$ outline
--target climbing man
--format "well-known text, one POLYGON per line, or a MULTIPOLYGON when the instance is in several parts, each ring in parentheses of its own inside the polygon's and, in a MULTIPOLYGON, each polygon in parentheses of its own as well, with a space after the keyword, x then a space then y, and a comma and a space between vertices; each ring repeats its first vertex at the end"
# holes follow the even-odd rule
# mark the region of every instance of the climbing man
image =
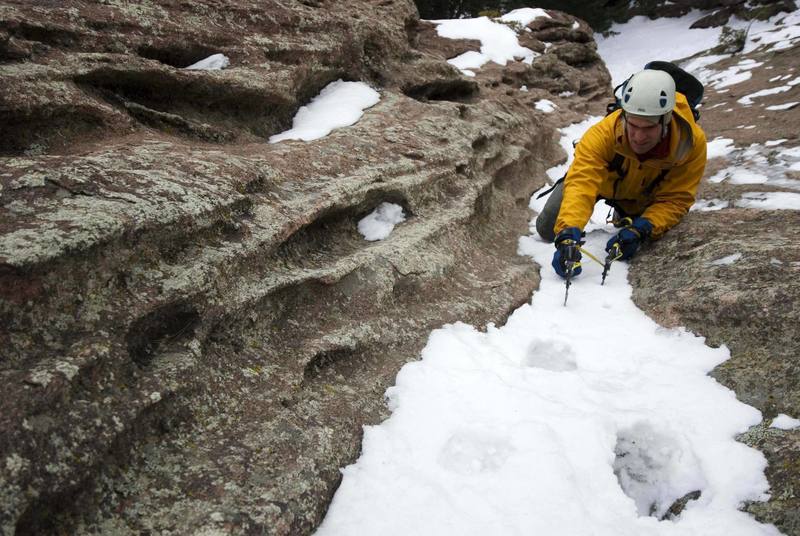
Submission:
MULTIPOLYGON (((676 91, 675 78, 665 71, 647 68, 633 76, 623 85, 618 108, 589 129, 576 146, 574 160, 563 180, 557 183, 536 222, 537 233, 547 241, 554 241, 556 248, 552 263, 555 270, 562 277, 567 277, 567 266, 578 266, 569 275, 580 274, 580 251, 575 245, 581 243, 582 231, 592 214, 597 201, 603 200, 614 209, 613 224, 622 229, 606 244, 606 252, 616 251, 623 261, 634 256, 643 241, 657 239, 679 222, 693 204, 706 161, 706 136, 696 122, 694 110, 684 94, 676 91)), ((699 95, 695 106, 702 97, 702 84, 699 95)))

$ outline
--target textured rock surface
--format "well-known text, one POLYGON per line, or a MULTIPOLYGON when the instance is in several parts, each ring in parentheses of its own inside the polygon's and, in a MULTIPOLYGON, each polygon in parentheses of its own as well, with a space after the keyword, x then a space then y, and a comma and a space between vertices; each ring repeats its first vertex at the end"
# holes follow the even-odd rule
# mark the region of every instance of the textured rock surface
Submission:
MULTIPOLYGON (((746 20, 765 20, 781 12, 787 13, 796 10, 797 6, 795 0, 761 0, 749 2, 745 0, 676 0, 668 2, 658 1, 637 0, 629 3, 620 2, 610 8, 613 14, 613 18, 618 21, 624 21, 636 16, 646 16, 650 18, 683 16, 693 10, 702 10, 708 13, 694 23, 693 28, 702 28, 722 26, 733 16, 746 20)), ((610 9, 607 1, 604 5, 599 5, 597 9, 610 9)))
MULTIPOLYGON (((718 211, 691 212, 679 225, 632 263, 631 280, 634 287, 634 301, 664 326, 683 326, 706 337, 711 346, 727 345, 732 357, 713 371, 712 376, 736 392, 737 398, 761 410, 765 421, 739 439, 765 453, 769 463, 767 475, 771 485, 771 501, 749 505, 747 509, 762 521, 774 523, 785 535, 800 535, 800 430, 785 431, 765 428, 778 413, 800 416, 800 343, 797 338, 800 324, 800 247, 798 241, 800 214, 797 210, 768 211, 729 207, 718 211), (737 253, 742 256, 735 262, 715 266, 712 262, 737 253)), ((748 58, 759 62, 750 79, 719 91, 708 87, 700 120, 710 140, 720 136, 734 140, 736 147, 763 146, 766 141, 784 139, 784 144, 765 151, 767 165, 779 149, 798 146, 799 107, 773 112, 765 107, 800 99, 800 90, 796 86, 787 92, 764 97, 745 107, 737 100, 774 84, 776 74, 797 76, 798 46, 778 52, 757 50, 746 56, 735 56, 714 66, 719 72, 748 58)), ((701 183, 699 197, 729 204, 741 198, 743 192, 764 191, 797 192, 798 171, 785 170, 789 179, 785 188, 764 184, 701 183)), ((710 159, 706 172, 707 178, 728 165, 746 165, 746 160, 710 159)), ((781 174, 781 168, 773 167, 771 174, 781 174)))
POLYGON ((624 22, 635 16, 646 16, 652 18, 683 16, 693 9, 708 11, 697 27, 724 25, 733 13, 738 17, 747 20, 755 18, 762 20, 781 12, 790 12, 796 9, 796 0, 631 0, 627 1, 613 0, 540 0, 534 3, 524 0, 415 0, 424 18, 431 19, 474 17, 494 11, 509 11, 513 9, 532 6, 563 11, 585 20, 598 32, 607 31, 613 22, 624 22))
POLYGON ((0 379, 5 391, 0 406, 0 526, 4 534, 195 532, 218 529, 234 533, 306 534, 318 523, 339 480, 339 468, 357 457, 362 426, 386 415, 381 395, 403 363, 415 359, 430 330, 448 321, 500 322, 538 286, 538 275, 528 261, 516 256, 516 238, 527 231, 529 194, 543 184, 543 171, 562 157, 555 129, 603 108, 610 78, 596 56, 589 29, 562 15, 526 34, 526 45, 545 53, 532 64, 487 65, 474 80, 463 77, 443 61, 477 44, 439 39, 430 24, 419 22, 411 1, 66 2, 26 1, 0 3, 0 379), (381 91, 381 100, 357 124, 316 142, 266 143, 266 137, 287 128, 296 109, 337 78, 366 81, 381 91), (365 242, 356 230, 356 222, 382 201, 401 203, 409 217, 384 242, 365 242), (180 68, 219 51, 232 59, 224 71, 185 71, 180 68), (559 104, 561 114, 543 114, 532 105, 544 96, 559 104))

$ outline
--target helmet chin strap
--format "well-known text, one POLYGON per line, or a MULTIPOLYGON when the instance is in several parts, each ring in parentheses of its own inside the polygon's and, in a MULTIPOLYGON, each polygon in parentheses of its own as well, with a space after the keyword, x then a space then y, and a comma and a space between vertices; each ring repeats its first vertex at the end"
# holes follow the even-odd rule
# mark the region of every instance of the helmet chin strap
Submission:
POLYGON ((661 135, 661 139, 666 138, 669 132, 669 125, 671 121, 672 116, 672 112, 668 112, 660 117, 659 122, 661 124, 662 130, 661 135))

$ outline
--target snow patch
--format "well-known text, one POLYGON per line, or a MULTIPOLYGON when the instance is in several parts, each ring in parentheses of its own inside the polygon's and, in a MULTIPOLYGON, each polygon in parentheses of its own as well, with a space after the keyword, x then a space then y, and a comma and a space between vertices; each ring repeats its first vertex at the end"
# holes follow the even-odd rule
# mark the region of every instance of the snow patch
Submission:
POLYGON ((405 221, 405 215, 401 206, 393 203, 383 202, 371 213, 359 221, 357 226, 359 231, 367 241, 372 241, 382 240, 388 237, 396 225, 405 221))
POLYGON ((707 159, 718 158, 730 154, 734 147, 734 140, 727 138, 718 137, 707 143, 707 159))
POLYGON ((761 97, 780 93, 788 91, 792 88, 790 87, 792 86, 786 85, 761 90, 738 99, 737 102, 745 106, 749 106, 753 104, 753 99, 761 97))
POLYGON ((557 107, 553 102, 547 99, 541 99, 535 103, 535 108, 546 113, 552 113, 557 107))
POLYGON ((191 70, 222 70, 230 65, 230 59, 223 54, 219 53, 210 56, 187 67, 184 69, 191 70))
POLYGON ((729 265, 733 264, 742 258, 742 253, 736 253, 710 262, 709 265, 714 266, 720 266, 729 265))
POLYGON ((533 21, 538 18, 552 18, 547 12, 546 10, 539 8, 519 8, 521 9, 516 9, 500 17, 501 22, 515 22, 523 26, 527 26, 533 21))
MULTIPOLYGON (((726 147, 726 153, 722 156, 730 161, 733 165, 720 170, 708 179, 711 183, 717 183, 727 180, 734 184, 763 184, 795 190, 800 190, 800 184, 794 172, 800 169, 800 147, 795 147, 778 150, 770 148, 781 144, 788 140, 774 140, 763 145, 753 144, 744 148, 726 147)), ((711 150, 718 158, 720 146, 715 145, 711 150)))
POLYGON ((778 105, 768 106, 764 109, 772 111, 778 111, 787 110, 793 108, 799 104, 797 101, 793 101, 778 105))
MULTIPOLYGON (((480 52, 469 51, 447 61, 467 74, 466 70, 474 75, 470 70, 479 68, 489 61, 504 65, 516 58, 530 64, 539 54, 519 44, 516 32, 509 25, 494 21, 485 16, 472 19, 431 20, 437 27, 437 33, 442 37, 453 39, 464 39, 479 40, 481 44, 480 52)), ((510 12, 500 19, 505 22, 513 22, 525 25, 536 18, 550 16, 541 9, 524 8, 510 12)))
POLYGON ((780 414, 774 418, 770 426, 770 427, 785 430, 791 430, 800 427, 800 420, 791 417, 785 414, 780 414))
POLYGON ((326 136, 335 129, 353 125, 360 119, 366 109, 378 103, 380 99, 380 94, 363 82, 347 82, 338 80, 327 85, 308 105, 300 107, 293 120, 292 129, 270 137, 268 142, 275 143, 285 140, 295 140, 312 141, 326 136))
POLYGON ((692 56, 700 52, 708 50, 716 46, 721 32, 721 28, 689 29, 692 24, 703 16, 702 12, 695 10, 681 18, 664 18, 652 20, 644 16, 636 16, 624 24, 614 23, 610 30, 617 33, 606 37, 600 34, 595 34, 599 54, 603 58, 612 77, 612 84, 616 86, 633 74, 643 69, 645 64, 657 57, 658 60, 672 61, 692 56), (656 44, 670 44, 662 47, 642 46, 643 43, 656 44))
POLYGON ((743 208, 750 208, 766 210, 800 210, 800 194, 791 192, 748 192, 743 194, 741 199, 735 202, 735 206, 743 208))
POLYGON ((723 209, 729 207, 729 202, 724 200, 718 199, 701 199, 696 201, 690 209, 692 211, 715 211, 723 209))

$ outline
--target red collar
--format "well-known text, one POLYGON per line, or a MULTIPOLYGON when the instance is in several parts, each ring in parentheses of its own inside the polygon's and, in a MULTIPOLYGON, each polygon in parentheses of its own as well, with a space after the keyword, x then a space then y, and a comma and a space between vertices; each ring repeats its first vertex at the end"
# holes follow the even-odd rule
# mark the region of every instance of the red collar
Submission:
POLYGON ((669 155, 670 141, 670 135, 669 134, 660 140, 658 144, 651 149, 647 153, 640 155, 636 155, 638 160, 642 162, 649 159, 661 159, 665 158, 669 155))

